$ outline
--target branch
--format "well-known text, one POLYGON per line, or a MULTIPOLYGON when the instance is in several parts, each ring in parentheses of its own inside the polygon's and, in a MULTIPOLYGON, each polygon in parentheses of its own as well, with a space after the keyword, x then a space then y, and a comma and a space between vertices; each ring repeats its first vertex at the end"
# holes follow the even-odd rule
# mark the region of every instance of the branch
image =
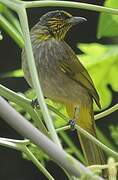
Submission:
POLYGON ((96 165, 88 166, 88 168, 95 172, 98 170, 108 169, 109 176, 109 180, 116 180, 117 178, 117 170, 118 162, 115 162, 115 161, 111 156, 108 160, 108 164, 104 165, 96 165))
POLYGON ((40 82, 38 76, 37 71, 33 54, 32 49, 32 45, 31 45, 29 29, 28 24, 27 16, 25 8, 19 8, 18 11, 19 18, 21 23, 23 33, 25 45, 25 49, 27 57, 28 64, 32 81, 33 82, 33 86, 36 92, 37 96, 44 119, 47 127, 50 132, 50 135, 54 142, 57 143, 61 148, 61 146, 60 142, 53 125, 52 120, 50 116, 46 105, 45 102, 44 98, 40 84, 40 82))
MULTIPOLYGON (((97 145, 102 149, 108 153, 115 158, 118 159, 118 153, 114 151, 102 143, 89 133, 85 130, 84 129, 77 125, 75 125, 76 130, 83 134, 83 135, 89 139, 97 145)), ((67 130, 71 128, 69 124, 68 126, 66 126, 56 129, 57 132, 64 131, 62 130, 67 130)))
POLYGON ((50 174, 44 166, 43 168, 43 166, 37 159, 29 149, 25 146, 25 149, 24 147, 23 151, 27 156, 38 168, 49 180, 54 180, 54 179, 50 174))
MULTIPOLYGON (((53 142, 43 134, 28 121, 22 116, 13 108, 1 97, 0 98, 0 114, 3 119, 15 129, 17 129, 15 130, 24 136, 24 137, 30 139, 39 147, 44 151, 58 164, 65 169, 74 176, 79 177, 83 174, 87 174, 91 176, 92 178, 93 173, 84 166, 78 161, 72 157, 61 148, 53 142)), ((103 178, 95 176, 98 178, 96 179, 103 180, 101 179, 103 178)))
POLYGON ((100 6, 87 3, 74 2, 62 1, 30 1, 32 2, 28 1, 30 2, 23 2, 23 3, 26 8, 39 7, 48 7, 52 6, 57 7, 69 7, 74 8, 85 9, 94 11, 103 12, 107 13, 116 14, 118 15, 118 10, 116 9, 104 7, 100 6))
POLYGON ((59 139, 57 135, 50 116, 46 105, 44 99, 40 84, 38 76, 36 67, 32 50, 32 47, 30 39, 30 35, 29 30, 27 17, 26 10, 24 6, 22 1, 12 0, 13 1, 7 0, 6 1, 0 0, 0 2, 1 2, 7 6, 12 9, 18 14, 20 21, 23 33, 25 45, 25 49, 28 63, 29 69, 31 75, 32 83, 33 81, 33 86, 36 92, 37 96, 42 112, 45 122, 47 127, 50 132, 50 135, 54 142, 57 143, 61 148, 61 144, 59 139))
MULTIPOLYGON (((94 170, 99 169, 104 170, 102 169, 106 169, 110 166, 107 164, 103 165, 94 165, 88 166, 89 169, 93 171, 94 170)), ((115 165, 113 166, 118 166, 118 162, 117 162, 113 164, 115 165)))
POLYGON ((42 121, 38 115, 38 113, 32 108, 31 104, 31 100, 27 99, 26 97, 21 95, 21 94, 16 93, 13 91, 7 88, 0 84, 0 96, 4 96, 3 97, 8 99, 8 100, 13 102, 17 104, 23 108, 23 110, 24 110, 29 113, 31 117, 34 121, 41 132, 42 132, 46 135, 48 136, 47 130, 46 129, 42 121))
MULTIPOLYGON (((96 115, 94 115, 94 119, 97 120, 107 116, 118 110, 118 104, 115 105, 108 109, 96 115)), ((66 116, 60 112, 55 108, 52 106, 48 104, 47 103, 48 108, 55 113, 60 117, 66 121, 69 121, 70 120, 69 117, 66 116)))
POLYGON ((10 24, 10 23, 1 13, 0 15, 0 25, 11 37, 19 46, 21 49, 24 45, 24 42, 22 37, 20 33, 18 33, 18 31, 14 28, 12 24, 10 24))
POLYGON ((29 140, 17 140, 6 138, 0 138, 0 145, 14 149, 25 153, 27 156, 37 167, 49 180, 54 180, 54 179, 49 173, 37 159, 33 154, 28 148, 27 146, 31 143, 30 142, 29 140))
MULTIPOLYGON (((31 109, 32 111, 31 104, 31 100, 30 100, 27 98, 16 93, 1 85, 0 86, 0 95, 1 95, 9 100, 14 102, 22 107, 27 111, 30 113, 31 109)), ((118 106, 118 104, 115 105, 111 108, 105 111, 105 113, 103 112, 98 114, 94 116, 96 120, 117 110, 118 106)), ((60 117, 66 121, 67 123, 69 120, 69 118, 60 112, 55 108, 52 106, 48 104, 47 103, 48 108, 55 113, 60 117)), ((70 127, 69 125, 67 126, 65 126, 57 129, 56 131, 58 132, 63 130, 67 130, 71 128, 70 127)), ((38 116, 34 116, 34 120, 36 117, 38 116)), ((43 133, 45 132, 43 129, 43 133)), ((94 140, 97 140, 94 138, 93 136, 94 140)), ((39 127, 41 126, 40 124, 39 127)), ((37 120, 38 122, 38 119, 37 120)))
POLYGON ((95 118, 95 120, 97 120, 107 116, 110 114, 111 114, 116 111, 118 110, 118 104, 115 105, 108 109, 94 116, 95 118))
POLYGON ((118 160, 118 153, 112 150, 102 143, 89 133, 79 126, 77 125, 75 125, 75 128, 86 137, 93 142, 102 149, 108 153, 112 155, 110 156, 112 156, 118 160))

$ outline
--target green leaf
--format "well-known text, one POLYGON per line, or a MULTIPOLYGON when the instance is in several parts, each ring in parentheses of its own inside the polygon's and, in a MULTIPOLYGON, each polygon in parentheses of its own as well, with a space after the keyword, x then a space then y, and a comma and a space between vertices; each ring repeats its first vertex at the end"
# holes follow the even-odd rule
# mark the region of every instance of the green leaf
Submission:
POLYGON ((12 71, 2 74, 4 75, 1 75, 2 78, 9 77, 23 77, 23 71, 20 69, 12 71))
POLYGON ((100 96, 100 101, 103 109, 109 106, 111 102, 112 98, 112 94, 108 87, 108 84, 111 85, 112 89, 117 92, 118 92, 118 84, 116 79, 118 76, 118 46, 116 45, 103 45, 95 43, 90 43, 92 44, 80 44, 79 47, 85 54, 79 55, 81 61, 88 70, 95 84, 95 86, 100 96))
POLYGON ((21 37, 21 33, 17 32, 19 31, 14 27, 15 26, 11 24, 7 19, 8 18, 5 18, 1 13, 0 15, 0 27, 2 27, 7 33, 8 34, 12 37, 15 42, 19 45, 19 47, 23 48, 24 46, 24 41, 22 35, 21 37))
POLYGON ((0 13, 2 13, 6 10, 6 6, 4 6, 1 2, 0 5, 0 13))
MULTIPOLYGON (((109 37, 118 36, 118 16, 116 15, 104 13, 101 13, 99 18, 98 29, 97 36, 98 38, 105 37, 109 37)), ((109 0, 105 1, 105 2, 104 6, 114 8, 116 8, 117 10, 118 6, 118 1, 116 0, 109 0)))

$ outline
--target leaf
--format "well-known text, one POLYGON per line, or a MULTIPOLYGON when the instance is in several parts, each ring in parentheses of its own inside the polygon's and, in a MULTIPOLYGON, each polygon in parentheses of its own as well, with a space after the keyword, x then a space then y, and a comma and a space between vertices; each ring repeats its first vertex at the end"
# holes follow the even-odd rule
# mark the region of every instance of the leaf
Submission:
POLYGON ((0 4, 0 13, 2 13, 6 10, 6 6, 1 3, 0 4))
POLYGON ((113 90, 118 92, 118 84, 116 78, 117 76, 118 78, 118 46, 116 45, 103 45, 95 43, 90 43, 92 44, 80 44, 79 47, 85 54, 83 54, 80 56, 79 56, 81 61, 83 64, 88 70, 95 84, 95 86, 100 96, 100 100, 101 102, 102 108, 105 108, 109 106, 111 102, 112 98, 112 94, 108 87, 110 84, 113 90))
MULTIPOLYGON (((101 13, 99 19, 98 28, 97 37, 100 38, 104 36, 105 37, 109 37, 118 36, 118 15, 109 14, 105 13, 101 13)), ((105 2, 104 6, 114 8, 116 8, 117 10, 118 6, 118 1, 116 0, 109 0, 105 1, 105 2)))
POLYGON ((4 73, 5 74, 1 75, 2 78, 11 77, 23 77, 23 71, 21 69, 17 69, 19 70, 16 70, 4 73))

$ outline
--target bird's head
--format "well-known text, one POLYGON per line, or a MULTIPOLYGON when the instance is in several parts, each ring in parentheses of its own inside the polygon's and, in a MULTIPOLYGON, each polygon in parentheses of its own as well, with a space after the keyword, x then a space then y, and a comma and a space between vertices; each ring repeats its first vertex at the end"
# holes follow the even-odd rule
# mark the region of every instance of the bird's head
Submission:
POLYGON ((47 27, 51 36, 55 37, 55 38, 60 40, 64 38, 68 30, 73 26, 77 24, 82 22, 87 21, 86 18, 82 17, 75 17, 70 14, 66 12, 61 10, 56 10, 58 11, 52 11, 45 14, 40 18, 40 24, 47 27))

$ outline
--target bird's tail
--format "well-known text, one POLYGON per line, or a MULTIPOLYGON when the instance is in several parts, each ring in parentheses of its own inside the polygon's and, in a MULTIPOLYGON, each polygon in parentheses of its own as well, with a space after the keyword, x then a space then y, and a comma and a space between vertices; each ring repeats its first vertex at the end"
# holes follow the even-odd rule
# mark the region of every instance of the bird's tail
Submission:
MULTIPOLYGON (((78 132, 78 135, 82 149, 84 155, 87 163, 87 165, 93 165, 97 164, 101 165, 106 164, 106 160, 105 155, 101 148, 100 148, 92 142, 86 137, 78 132)), ((78 110, 76 110, 75 118, 76 117, 78 116, 78 119, 76 120, 76 124, 77 124, 91 134, 95 137, 96 137, 95 126, 95 122, 93 112, 93 107, 88 107, 83 105, 80 110, 80 107, 78 112, 78 110)), ((103 171, 103 177, 107 179, 107 171, 103 171)), ((69 112, 70 107, 67 107, 67 112, 69 112)), ((73 108, 72 106, 72 108, 71 111, 73 108)))

